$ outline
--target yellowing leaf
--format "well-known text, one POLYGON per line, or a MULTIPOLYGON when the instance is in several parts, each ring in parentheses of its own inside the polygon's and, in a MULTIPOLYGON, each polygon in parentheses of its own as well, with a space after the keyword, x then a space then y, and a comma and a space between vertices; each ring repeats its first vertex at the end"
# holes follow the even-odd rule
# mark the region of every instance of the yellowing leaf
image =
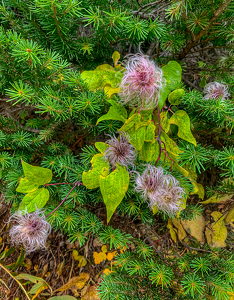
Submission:
POLYGON ((234 208, 232 208, 227 214, 225 217, 225 222, 226 220, 227 224, 229 224, 234 221, 234 208))
POLYGON ((164 131, 162 131, 161 135, 161 139, 164 143, 165 141, 167 151, 176 156, 177 156, 182 152, 174 141, 171 139, 169 137, 164 131))
POLYGON ((169 119, 169 123, 172 124, 174 124, 178 126, 178 135, 180 138, 185 140, 195 145, 196 147, 196 141, 191 132, 190 127, 190 119, 186 112, 182 110, 179 110, 175 112, 175 114, 169 119))
POLYGON ((118 165, 117 169, 115 169, 112 173, 105 177, 104 176, 100 176, 100 187, 104 202, 106 206, 107 212, 107 223, 109 222, 115 210, 121 202, 124 197, 126 192, 127 192, 129 183, 129 174, 125 167, 123 166, 118 165))
POLYGON ((164 130, 167 134, 170 128, 170 125, 169 120, 167 116, 168 115, 168 111, 164 111, 166 112, 162 112, 160 113, 161 119, 161 125, 163 130, 164 130))
POLYGON ((103 252, 99 252, 101 253, 94 252, 93 255, 95 263, 95 264, 99 264, 104 260, 106 260, 106 254, 103 252))
POLYGON ((20 183, 16 190, 17 192, 24 193, 29 193, 35 191, 39 186, 40 185, 29 180, 25 177, 20 179, 20 183))
POLYGON ((108 253, 106 259, 107 257, 107 260, 111 261, 114 257, 113 253, 109 252, 111 253, 108 253))
POLYGON ((117 51, 115 51, 112 56, 113 62, 114 62, 114 66, 116 66, 118 63, 119 58, 120 60, 120 53, 117 51))
POLYGON ((50 182, 52 179, 52 171, 49 169, 36 166, 33 166, 23 161, 22 160, 22 165, 25 177, 28 178, 26 179, 32 183, 35 183, 39 185, 43 185, 50 182))
POLYGON ((82 181, 86 188, 91 189, 93 189, 99 187, 100 183, 99 184, 99 179, 101 175, 105 177, 106 176, 109 174, 109 163, 103 158, 103 154, 95 154, 91 161, 92 166, 92 170, 90 170, 87 172, 83 172, 82 177, 82 181))
POLYGON ((215 222, 211 224, 211 227, 206 229, 205 233, 207 238, 208 244, 212 247, 226 247, 226 243, 225 242, 227 235, 227 229, 224 222, 224 218, 222 214, 220 212, 216 211, 215 211, 211 213, 211 215, 214 219, 215 222))
POLYGON ((74 277, 70 279, 68 283, 65 284, 61 287, 55 291, 54 292, 60 291, 64 291, 71 288, 72 286, 76 286, 77 289, 81 289, 83 288, 85 284, 88 280, 90 276, 89 273, 81 273, 78 277, 74 277))
POLYGON ((102 64, 104 65, 100 65, 96 67, 95 71, 114 71, 114 69, 111 65, 107 64, 102 64))
POLYGON ((111 98, 111 96, 120 92, 120 88, 114 88, 108 85, 104 87, 104 91, 108 98, 111 98))
POLYGON ((108 252, 107 251, 107 249, 106 245, 104 245, 101 247, 101 251, 104 253, 108 252))
POLYGON ((20 205, 20 210, 24 211, 27 209, 28 214, 29 213, 34 211, 39 208, 43 208, 46 204, 49 199, 49 191, 45 188, 40 188, 30 193, 26 194, 22 201, 20 205))
POLYGON ((73 253, 72 254, 74 259, 79 262, 78 265, 78 267, 82 267, 86 265, 87 263, 87 262, 84 256, 80 255, 79 254, 77 250, 73 250, 73 253))
POLYGON ((172 221, 171 219, 168 219, 167 229, 168 227, 170 230, 170 234, 174 242, 178 242, 177 241, 176 229, 173 228, 172 221))
POLYGON ((214 194, 216 195, 214 195, 210 198, 207 200, 201 202, 199 203, 204 204, 215 203, 224 202, 232 198, 234 194, 230 195, 231 194, 221 195, 217 193, 214 194))
POLYGON ((111 272, 112 271, 107 268, 105 268, 103 272, 106 276, 107 275, 111 273, 111 272))
POLYGON ((181 103, 182 100, 180 99, 185 95, 185 91, 182 89, 177 89, 175 90, 169 94, 168 98, 169 102, 173 105, 177 105, 181 103))
POLYGON ((192 236, 196 238, 200 243, 204 244, 205 242, 204 232, 205 226, 205 220, 203 216, 201 215, 202 216, 198 216, 193 220, 181 220, 181 224, 182 224, 184 229, 192 236))

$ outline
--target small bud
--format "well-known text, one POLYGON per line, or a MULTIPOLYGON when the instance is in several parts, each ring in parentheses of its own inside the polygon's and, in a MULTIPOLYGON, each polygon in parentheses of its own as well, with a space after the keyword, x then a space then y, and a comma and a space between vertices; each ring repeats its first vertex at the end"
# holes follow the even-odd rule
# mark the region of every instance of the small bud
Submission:
POLYGON ((43 211, 38 209, 34 213, 30 213, 19 211, 14 214, 10 217, 9 222, 14 221, 19 224, 13 226, 10 231, 9 234, 11 238, 12 243, 18 245, 23 244, 24 247, 27 253, 33 252, 39 248, 46 248, 45 244, 48 236, 51 231, 51 225, 46 221, 46 217, 43 213, 43 211))

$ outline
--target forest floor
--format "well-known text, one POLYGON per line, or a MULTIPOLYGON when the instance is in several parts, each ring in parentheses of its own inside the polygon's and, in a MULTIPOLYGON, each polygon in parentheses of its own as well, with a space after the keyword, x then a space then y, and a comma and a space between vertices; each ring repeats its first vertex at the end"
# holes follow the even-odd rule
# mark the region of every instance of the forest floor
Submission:
MULTIPOLYGON (((102 274, 111 271, 116 254, 126 249, 110 249, 108 245, 103 245, 96 236, 87 233, 87 243, 80 248, 79 242, 70 243, 67 237, 63 235, 60 231, 56 232, 52 231, 48 239, 47 250, 39 250, 26 255, 21 247, 15 247, 10 243, 9 231, 12 225, 8 221, 10 214, 10 207, 4 200, 3 195, 0 200, 0 299, 5 300, 24 300, 29 299, 48 300, 51 296, 70 295, 83 300, 94 300, 99 299, 96 288, 101 279, 102 274), (16 278, 20 273, 23 277, 23 286, 29 295, 23 293, 22 288, 16 280, 16 278), (29 276, 36 276, 38 281, 33 277, 29 276)), ((211 214, 213 211, 226 212, 232 207, 233 200, 228 199, 223 202, 204 205, 205 209, 202 218, 202 224, 200 220, 194 220, 189 223, 190 229, 190 234, 186 231, 186 242, 180 238, 179 233, 176 241, 172 238, 168 224, 157 216, 156 223, 151 227, 144 224, 138 219, 134 220, 128 216, 123 216, 114 214, 109 225, 130 234, 134 237, 142 240, 151 246, 157 252, 165 257, 170 256, 174 253, 181 256, 189 251, 206 251, 202 249, 203 245, 206 241, 205 234, 205 227, 209 226, 213 221, 211 214), (194 243, 194 237, 200 239, 200 245, 197 241, 197 248, 191 247, 189 243, 194 243), (195 235, 192 231, 196 231, 195 235)), ((90 205, 89 210, 93 212, 105 223, 106 217, 106 211, 104 203, 100 203, 94 207, 90 205)), ((230 250, 234 248, 234 228, 228 225, 228 236, 226 240, 227 248, 230 250)), ((218 180, 213 171, 204 175, 200 176, 199 181, 206 185, 207 182, 218 180)), ((188 199, 189 204, 196 204, 198 201, 198 197, 194 195, 188 199)), ((132 242, 129 246, 130 251, 134 251, 135 246, 132 242)), ((172 224, 178 230, 181 225, 172 224)), ((186 224, 180 221, 184 228, 188 227, 186 224)))

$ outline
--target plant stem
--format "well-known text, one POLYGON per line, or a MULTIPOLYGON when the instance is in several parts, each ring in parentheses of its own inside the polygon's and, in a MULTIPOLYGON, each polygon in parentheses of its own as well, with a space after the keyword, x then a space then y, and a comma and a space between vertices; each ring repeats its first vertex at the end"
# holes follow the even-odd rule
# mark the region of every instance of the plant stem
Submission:
POLYGON ((78 181, 76 182, 75 182, 74 186, 72 188, 63 200, 54 210, 47 215, 45 216, 48 217, 49 216, 57 210, 65 201, 70 194, 75 188, 75 187, 79 185, 83 185, 84 184, 79 181, 78 181))
POLYGON ((61 185, 67 184, 72 185, 74 184, 72 183, 53 183, 51 184, 45 184, 44 187, 47 186, 61 185))
POLYGON ((157 102, 157 107, 159 122, 159 127, 158 138, 157 138, 159 146, 159 155, 155 163, 155 167, 156 166, 161 157, 162 148, 161 143, 162 143, 161 138, 161 119, 159 107, 158 103, 157 102))

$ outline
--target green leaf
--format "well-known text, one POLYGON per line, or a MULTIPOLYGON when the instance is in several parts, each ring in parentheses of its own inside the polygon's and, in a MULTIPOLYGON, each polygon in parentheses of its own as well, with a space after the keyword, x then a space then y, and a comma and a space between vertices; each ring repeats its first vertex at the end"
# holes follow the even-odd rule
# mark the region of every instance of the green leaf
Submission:
POLYGON ((156 160, 159 154, 159 147, 158 142, 153 143, 153 144, 150 142, 145 142, 141 150, 140 155, 140 159, 147 162, 154 161, 156 160))
POLYGON ((173 105, 177 105, 181 103, 182 100, 181 100, 184 95, 185 95, 185 91, 182 89, 177 89, 175 90, 169 94, 168 98, 169 102, 173 105))
POLYGON ((22 201, 19 209, 23 211, 26 210, 27 210, 27 214, 28 213, 35 211, 37 209, 43 208, 47 202, 49 198, 49 192, 48 190, 44 188, 40 188, 33 192, 26 194, 22 201))
POLYGON ((47 299, 50 300, 75 300, 78 299, 72 296, 64 295, 63 295, 61 296, 57 296, 47 299))
POLYGON ((31 181, 30 181, 25 177, 20 179, 20 183, 16 190, 18 192, 25 193, 29 193, 35 191, 39 186, 39 184, 35 183, 31 181))
POLYGON ((180 65, 180 64, 175 61, 169 61, 168 64, 163 67, 162 68, 164 81, 165 81, 163 86, 160 91, 158 102, 159 106, 160 111, 161 110, 168 96, 171 91, 172 90, 177 88, 181 80, 182 73, 182 69, 180 65))
POLYGON ((118 131, 121 132, 128 132, 135 124, 140 122, 141 118, 141 115, 139 114, 135 114, 133 115, 128 119, 127 120, 124 124, 118 131))
POLYGON ((109 146, 109 145, 106 144, 102 142, 96 142, 95 145, 96 148, 103 154, 109 146))
POLYGON ((191 132, 190 127, 190 119, 186 112, 182 110, 179 110, 175 112, 175 114, 169 119, 169 123, 172 124, 174 124, 178 126, 178 135, 180 138, 185 140, 195 145, 196 147, 196 141, 191 132))
POLYGON ((27 274, 22 273, 22 274, 17 275, 15 278, 18 280, 19 280, 23 279, 34 283, 40 282, 44 282, 46 281, 42 278, 34 276, 27 274))
POLYGON ((34 183, 38 185, 43 185, 50 182, 52 179, 52 171, 49 169, 44 168, 36 166, 33 166, 23 161, 22 160, 22 165, 25 177, 26 177, 28 181, 29 181, 33 184, 34 183))
POLYGON ((135 148, 137 150, 141 150, 145 140, 146 131, 146 127, 141 127, 137 130, 132 130, 129 132, 128 133, 130 138, 129 141, 135 148))
POLYGON ((109 110, 108 113, 102 116, 97 120, 97 124, 102 121, 105 120, 118 120, 123 122, 123 124, 126 120, 127 116, 127 112, 124 106, 117 104, 115 100, 111 99, 108 102, 112 105, 109 110))
POLYGON ((89 189, 93 189, 99 187, 99 179, 100 175, 105 176, 107 176, 109 173, 109 163, 103 158, 103 154, 95 154, 91 161, 92 166, 92 170, 90 170, 87 172, 83 172, 82 177, 82 181, 85 186, 89 189))
POLYGON ((145 136, 145 140, 146 142, 150 142, 155 143, 155 132, 156 126, 152 123, 151 123, 147 126, 145 136))
POLYGON ((105 66, 107 65, 101 65, 103 66, 99 66, 96 70, 90 71, 85 71, 81 73, 81 76, 83 80, 87 83, 89 89, 92 90, 103 88, 108 84, 112 87, 117 87, 120 83, 122 79, 123 74, 122 73, 117 71, 111 70, 112 66, 111 68, 105 66))
POLYGON ((168 111, 164 111, 166 112, 162 112, 160 113, 161 119, 161 125, 163 130, 164 130, 167 134, 170 129, 170 125, 169 120, 167 114, 168 116, 168 111))
POLYGON ((47 284, 44 282, 41 282, 37 283, 30 289, 29 294, 33 294, 32 295, 37 293, 39 290, 39 292, 44 290, 44 289, 48 288, 47 284))
POLYGON ((129 174, 124 166, 122 166, 118 165, 117 169, 115 169, 112 173, 105 177, 104 176, 100 176, 100 187, 104 202, 106 206, 107 212, 107 223, 109 222, 114 212, 124 197, 128 189, 129 183, 129 174))

